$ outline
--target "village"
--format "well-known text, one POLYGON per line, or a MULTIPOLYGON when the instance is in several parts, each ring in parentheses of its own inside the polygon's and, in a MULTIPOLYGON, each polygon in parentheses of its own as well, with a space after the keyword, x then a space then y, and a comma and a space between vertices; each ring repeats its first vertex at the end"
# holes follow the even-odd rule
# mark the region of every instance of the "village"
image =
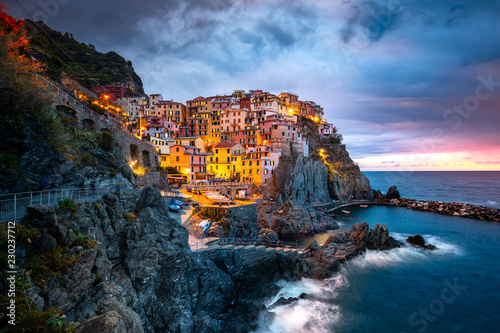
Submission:
MULTIPOLYGON (((307 157, 309 153, 308 143, 303 134, 303 124, 298 117, 308 118, 315 123, 322 138, 330 138, 337 131, 324 117, 323 107, 312 101, 301 101, 296 93, 286 92, 277 95, 259 90, 236 90, 230 95, 219 95, 207 97, 200 96, 183 103, 164 99, 161 94, 153 94, 148 97, 128 97, 134 88, 125 84, 115 84, 94 87, 92 91, 98 98, 91 103, 97 104, 124 121, 129 132, 141 140, 148 142, 155 147, 159 157, 158 166, 177 170, 168 174, 168 183, 173 184, 187 183, 192 184, 222 182, 249 182, 259 186, 270 181, 282 155, 289 155, 293 153, 307 157)), ((141 168, 140 157, 138 156, 129 163, 133 170, 141 168)), ((76 93, 80 99, 89 98, 84 93, 76 93)))

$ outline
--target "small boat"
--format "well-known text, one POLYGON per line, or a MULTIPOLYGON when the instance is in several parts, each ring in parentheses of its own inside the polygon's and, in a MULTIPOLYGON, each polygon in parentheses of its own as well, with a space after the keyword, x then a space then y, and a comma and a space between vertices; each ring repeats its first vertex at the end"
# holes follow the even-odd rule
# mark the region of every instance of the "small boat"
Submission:
POLYGON ((330 214, 329 216, 333 218, 338 218, 338 215, 336 214, 330 214))
POLYGON ((184 202, 176 199, 172 199, 171 202, 171 204, 173 204, 180 207, 184 206, 185 204, 184 202))
POLYGON ((350 211, 342 210, 342 213, 345 214, 352 214, 352 212, 350 211))
POLYGON ((211 226, 211 220, 208 220, 208 222, 204 228, 203 231, 204 233, 209 230, 209 229, 211 226))
POLYGON ((190 187, 186 187, 186 191, 188 192, 192 192, 192 188, 190 187))
POLYGON ((180 208, 180 207, 174 204, 170 203, 171 204, 168 204, 169 211, 170 210, 174 212, 179 212, 180 208))
POLYGON ((201 221, 199 225, 199 227, 203 229, 203 232, 205 232, 209 229, 211 225, 211 221, 210 219, 206 219, 206 220, 201 221))
POLYGON ((360 205, 361 208, 368 208, 368 205, 360 205))

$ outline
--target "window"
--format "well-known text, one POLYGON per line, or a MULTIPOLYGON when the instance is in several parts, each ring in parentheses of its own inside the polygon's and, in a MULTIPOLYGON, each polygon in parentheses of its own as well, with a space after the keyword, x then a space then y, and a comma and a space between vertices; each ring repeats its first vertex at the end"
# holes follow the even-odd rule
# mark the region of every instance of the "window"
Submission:
POLYGON ((177 146, 176 151, 177 152, 179 152, 179 148, 177 146))
POLYGON ((245 166, 245 161, 242 161, 242 166, 245 166))
POLYGON ((218 149, 217 150, 216 148, 215 153, 218 154, 218 149))
POLYGON ((230 165, 227 165, 227 170, 230 170, 230 165))
POLYGON ((282 132, 282 136, 285 136, 285 134, 286 133, 282 132))
POLYGON ((227 149, 227 153, 230 154, 230 149, 227 149))
POLYGON ((216 165, 216 170, 218 170, 218 165, 216 165))
POLYGON ((179 162, 179 156, 176 156, 176 162, 179 162))
POLYGON ((252 161, 249 161, 249 166, 252 166, 252 161))

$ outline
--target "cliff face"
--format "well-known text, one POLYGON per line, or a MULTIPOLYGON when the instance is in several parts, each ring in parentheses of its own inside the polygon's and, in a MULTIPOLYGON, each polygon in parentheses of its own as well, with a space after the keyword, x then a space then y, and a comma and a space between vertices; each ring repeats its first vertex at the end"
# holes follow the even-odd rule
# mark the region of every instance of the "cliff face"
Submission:
POLYGON ((326 167, 322 162, 302 157, 297 158, 281 159, 279 166, 275 170, 273 180, 264 186, 261 191, 265 201, 258 210, 259 229, 272 229, 281 237, 290 237, 333 230, 338 228, 337 223, 327 214, 315 210, 310 205, 322 203, 331 201, 328 189, 328 172, 326 167))
POLYGON ((88 332, 99 325, 101 331, 124 332, 211 332, 251 330, 255 314, 263 307, 259 302, 267 290, 276 290, 275 282, 293 270, 296 261, 285 256, 268 258, 264 264, 242 267, 240 253, 236 251, 224 251, 213 253, 209 257, 189 251, 187 230, 175 220, 170 218, 166 202, 159 192, 150 187, 142 191, 132 191, 105 196, 102 201, 80 205, 73 211, 60 211, 57 216, 51 208, 40 205, 30 206, 30 218, 42 234, 35 244, 39 252, 67 247, 65 251, 79 255, 79 261, 60 275, 44 277, 45 284, 31 287, 28 291, 29 298, 35 300, 40 308, 54 306, 62 308, 68 320, 84 323, 77 327, 77 332, 88 332), (82 247, 81 239, 98 240, 95 245, 82 247))

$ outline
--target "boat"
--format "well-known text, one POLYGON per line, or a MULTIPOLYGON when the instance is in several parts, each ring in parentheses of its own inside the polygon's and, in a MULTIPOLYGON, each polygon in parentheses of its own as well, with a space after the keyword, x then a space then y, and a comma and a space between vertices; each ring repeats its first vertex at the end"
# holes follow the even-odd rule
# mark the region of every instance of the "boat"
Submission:
POLYGON ((187 192, 192 192, 192 188, 191 187, 187 187, 185 188, 187 192))
POLYGON ((211 226, 211 220, 208 220, 208 222, 204 228, 203 230, 204 234, 211 226))
POLYGON ((199 227, 203 229, 203 232, 206 232, 211 226, 211 221, 210 219, 206 219, 206 220, 201 221, 199 225, 199 227))
POLYGON ((352 212, 350 211, 342 210, 342 213, 345 214, 352 214, 352 212))
POLYGON ((180 207, 184 206, 186 203, 182 201, 176 199, 172 199, 171 202, 171 204, 173 204, 180 207))
POLYGON ((329 216, 333 218, 338 218, 338 215, 336 214, 330 214, 329 216))
POLYGON ((180 208, 180 207, 174 204, 170 203, 171 204, 168 204, 169 211, 170 210, 174 212, 179 212, 180 208))
POLYGON ((361 208, 368 208, 368 205, 360 205, 361 208))

